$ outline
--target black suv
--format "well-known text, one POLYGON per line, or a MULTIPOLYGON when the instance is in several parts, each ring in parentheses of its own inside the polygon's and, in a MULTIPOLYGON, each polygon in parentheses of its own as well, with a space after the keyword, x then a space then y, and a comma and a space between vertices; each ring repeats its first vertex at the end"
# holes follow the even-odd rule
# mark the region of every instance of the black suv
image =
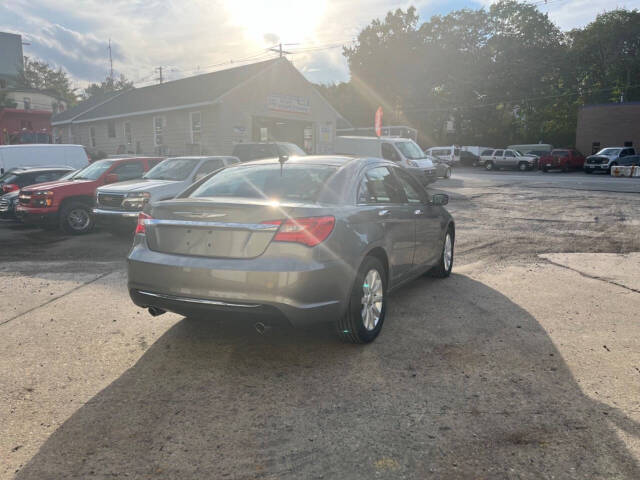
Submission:
POLYGON ((11 170, 0 176, 0 218, 15 218, 15 207, 20 189, 27 186, 57 180, 63 176, 73 172, 74 168, 62 167, 19 167, 11 170))
POLYGON ((306 154, 302 149, 293 143, 283 142, 252 142, 250 143, 240 143, 235 145, 233 150, 232 155, 240 159, 241 162, 272 158, 278 158, 281 156, 305 156, 306 154))

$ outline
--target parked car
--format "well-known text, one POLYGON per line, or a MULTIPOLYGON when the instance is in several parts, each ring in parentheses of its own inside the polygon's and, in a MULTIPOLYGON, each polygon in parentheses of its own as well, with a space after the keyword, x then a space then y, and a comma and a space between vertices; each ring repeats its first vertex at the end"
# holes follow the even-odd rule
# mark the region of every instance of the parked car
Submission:
POLYGON ((582 169, 584 164, 585 159, 584 156, 574 149, 554 149, 548 155, 542 156, 539 160, 539 164, 544 172, 547 172, 552 169, 558 169, 566 172, 572 169, 582 169))
POLYGON ((290 157, 297 156, 307 156, 303 149, 292 143, 286 142, 248 142, 246 143, 239 143, 234 146, 232 156, 238 158, 242 162, 262 159, 277 158, 284 156, 290 157))
POLYGON ((484 161, 484 165, 487 170, 507 168, 516 168, 522 171, 530 170, 537 167, 537 158, 532 156, 523 156, 519 151, 510 149, 499 149, 493 151, 491 157, 484 161))
POLYGON ((585 161, 583 168, 586 173, 591 173, 595 171, 605 171, 609 174, 612 166, 621 165, 619 166, 633 165, 634 159, 636 153, 634 147, 610 147, 606 148, 603 148, 594 155, 588 156, 585 161))
POLYGON ((128 261, 128 289, 133 302, 156 315, 169 311, 188 316, 196 314, 210 315, 232 311, 281 316, 296 327, 333 320, 344 341, 358 343, 372 342, 379 333, 385 318, 388 293, 403 283, 430 271, 440 277, 449 276, 453 264, 455 229, 453 218, 443 207, 449 201, 445 194, 430 195, 411 174, 393 162, 380 159, 325 156, 293 158, 282 165, 276 160, 246 163, 229 167, 188 189, 175 199, 149 204, 140 215, 128 261))
POLYGON ((87 166, 89 162, 89 158, 83 146, 79 145, 45 144, 27 144, 23 145, 4 145, 0 146, 0 175, 12 169, 19 167, 50 166, 67 166, 75 169, 79 169, 87 166))
POLYGON ((75 171, 68 167, 42 167, 28 168, 13 169, 0 177, 0 218, 9 219, 15 218, 15 210, 20 189, 30 185, 56 180, 66 175, 70 174, 75 171))
MULTIPOLYGON (((436 157, 431 157, 427 156, 432 162, 436 169, 436 174, 437 178, 443 178, 447 179, 451 177, 452 173, 452 166, 446 162, 436 157)), ((467 153, 466 151, 462 153, 467 153)))
POLYGON ((460 153, 460 164, 465 166, 469 166, 473 167, 478 165, 479 163, 479 156, 469 151, 462 150, 460 153))
POLYGON ((492 160, 493 156, 493 153, 497 150, 495 149, 487 149, 483 151, 482 151, 478 159, 478 163, 477 165, 481 166, 485 166, 486 161, 491 160, 492 160))
POLYGON ((423 152, 419 145, 410 139, 397 137, 370 137, 345 136, 336 138, 335 149, 337 154, 350 155, 361 157, 382 158, 393 162, 409 170, 425 185, 437 181, 436 168, 432 162, 431 157, 423 152))
POLYGON ((431 147, 424 152, 428 155, 440 158, 441 159, 450 164, 456 164, 460 162, 461 149, 456 146, 447 146, 443 147, 431 147))
POLYGON ((71 167, 63 167, 21 167, 13 169, 0 176, 0 194, 4 194, 31 185, 55 180, 74 171, 71 167))
POLYGON ((66 179, 30 186, 22 189, 19 196, 19 203, 16 209, 16 215, 24 222, 38 225, 47 228, 61 228, 66 232, 72 234, 84 234, 92 230, 94 226, 94 219, 92 211, 96 189, 100 186, 107 184, 141 177, 147 171, 157 164, 162 159, 153 157, 138 157, 134 158, 99 160, 76 172, 66 179))
POLYGON ((173 198, 192 184, 210 173, 226 166, 240 162, 236 157, 211 157, 195 156, 193 157, 174 157, 163 161, 148 172, 142 178, 101 186, 96 191, 96 205, 93 212, 97 223, 106 225, 116 231, 121 231, 123 227, 132 232, 137 220, 138 214, 147 203, 173 198))

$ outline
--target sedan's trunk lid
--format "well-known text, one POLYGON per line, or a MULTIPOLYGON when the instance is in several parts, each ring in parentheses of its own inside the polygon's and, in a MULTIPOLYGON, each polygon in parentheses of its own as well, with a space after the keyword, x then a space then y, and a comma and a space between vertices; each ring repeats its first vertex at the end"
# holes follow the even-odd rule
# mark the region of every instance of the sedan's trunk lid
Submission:
POLYGON ((283 204, 268 201, 216 198, 199 199, 187 198, 160 202, 154 205, 151 212, 153 219, 147 222, 146 233, 149 249, 160 252, 183 255, 225 258, 254 258, 263 254, 279 229, 278 225, 262 223, 277 220, 284 220, 290 217, 320 216, 326 213, 324 208, 317 205, 289 203, 283 204))

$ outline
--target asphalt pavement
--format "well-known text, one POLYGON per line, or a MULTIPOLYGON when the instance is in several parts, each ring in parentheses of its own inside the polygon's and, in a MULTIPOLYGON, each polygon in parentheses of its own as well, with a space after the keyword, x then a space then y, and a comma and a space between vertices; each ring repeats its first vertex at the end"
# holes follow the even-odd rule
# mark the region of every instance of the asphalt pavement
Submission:
POLYGON ((98 231, 84 237, 70 237, 13 224, 0 224, 0 287, 4 304, 0 312, 0 477, 21 479, 66 478, 396 479, 451 478, 488 479, 507 478, 640 479, 640 292, 636 274, 640 266, 640 212, 637 208, 639 179, 586 178, 583 173, 491 172, 458 169, 452 179, 437 181, 432 190, 450 193, 449 208, 457 222, 456 257, 453 275, 448 279, 421 278, 392 295, 381 337, 367 347, 341 344, 330 329, 322 326, 307 331, 278 327, 265 336, 256 335, 249 317, 187 319, 171 314, 153 318, 130 302, 126 289, 126 257, 130 240, 98 231))

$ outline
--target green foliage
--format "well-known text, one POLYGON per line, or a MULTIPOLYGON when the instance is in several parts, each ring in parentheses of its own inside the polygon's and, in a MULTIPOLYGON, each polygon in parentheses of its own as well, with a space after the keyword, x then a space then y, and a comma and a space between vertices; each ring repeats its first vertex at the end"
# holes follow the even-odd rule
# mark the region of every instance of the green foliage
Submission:
POLYGON ((50 66, 47 62, 33 59, 24 56, 24 70, 22 71, 18 80, 18 84, 23 87, 50 91, 60 98, 66 101, 71 105, 75 103, 77 99, 68 77, 67 73, 60 68, 56 69, 50 66))
POLYGON ((434 17, 421 25, 414 8, 389 12, 383 20, 375 20, 361 31, 354 46, 343 49, 352 75, 348 83, 322 87, 322 91, 346 118, 358 126, 372 126, 374 112, 380 104, 385 111, 385 123, 404 124, 418 128, 424 145, 448 144, 501 145, 542 141, 559 145, 570 145, 574 143, 577 110, 582 104, 618 100, 624 91, 625 100, 640 100, 640 12, 621 9, 602 14, 584 28, 564 33, 533 5, 512 0, 502 0, 485 9, 473 10, 465 9, 434 17), (445 129, 452 119, 455 126, 453 133, 445 129))
POLYGON ((128 80, 122 73, 119 78, 113 78, 108 76, 100 83, 91 83, 84 91, 83 98, 87 99, 95 95, 104 93, 130 89, 134 87, 133 81, 128 80))

